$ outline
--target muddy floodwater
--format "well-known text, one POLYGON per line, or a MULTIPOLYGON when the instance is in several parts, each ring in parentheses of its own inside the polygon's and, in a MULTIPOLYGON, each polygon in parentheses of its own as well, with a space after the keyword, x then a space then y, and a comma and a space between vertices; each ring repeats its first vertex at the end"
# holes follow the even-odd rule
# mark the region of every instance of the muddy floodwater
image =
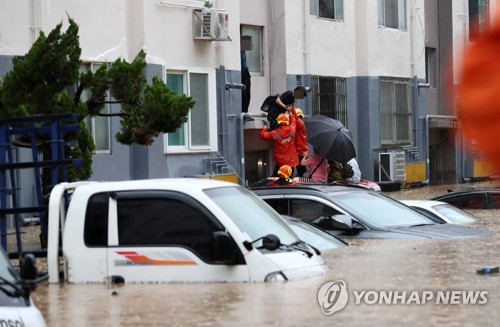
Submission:
MULTIPOLYGON (((109 285, 40 285, 32 297, 46 319, 48 326, 317 326, 337 326, 341 325, 358 326, 495 326, 500 324, 500 275, 478 275, 475 270, 482 266, 500 265, 500 210, 475 210, 470 212, 481 219, 474 226, 495 231, 495 235, 490 237, 443 241, 437 240, 408 241, 396 240, 380 240, 360 241, 348 247, 322 253, 330 269, 326 276, 282 283, 199 284, 124 285, 116 287, 109 285), (347 288, 348 302, 343 309, 331 315, 324 315, 317 299, 318 291, 324 283, 343 280, 347 288), (381 293, 400 294, 393 302, 378 302, 381 293), (463 294, 477 298, 464 301, 463 294), (448 304, 442 302, 448 293, 448 304), (369 296, 361 297, 362 291, 369 296)), ((446 191, 450 186, 419 188, 388 193, 392 197, 400 199, 426 199, 446 191)))

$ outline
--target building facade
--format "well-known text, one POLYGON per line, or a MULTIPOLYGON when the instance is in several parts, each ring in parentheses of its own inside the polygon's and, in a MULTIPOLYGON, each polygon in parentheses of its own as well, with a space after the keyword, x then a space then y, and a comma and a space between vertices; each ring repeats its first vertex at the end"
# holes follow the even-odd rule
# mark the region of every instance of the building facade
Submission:
MULTIPOLYGON (((60 22, 67 25, 67 16, 73 18, 80 27, 83 69, 96 69, 119 58, 132 61, 142 48, 147 52, 147 79, 160 76, 171 89, 190 95, 196 100, 196 107, 190 112, 187 123, 175 133, 159 136, 151 146, 127 146, 117 143, 114 137, 120 126, 118 119, 97 117, 86 120, 96 143, 92 180, 112 180, 196 176, 227 178, 241 184, 250 184, 270 174, 274 165, 269 144, 259 139, 258 134, 265 118, 260 106, 265 97, 302 85, 311 87, 312 91, 296 103, 308 117, 321 114, 340 120, 352 133, 363 178, 380 182, 399 181, 405 183, 453 183, 491 174, 470 141, 465 140, 460 132, 453 103, 453 85, 459 83, 459 58, 466 44, 474 41, 471 37, 487 27, 497 6, 497 0, 292 0, 212 1, 208 9, 204 0, 113 0, 65 1, 64 0, 1 1, 0 20, 0 78, 12 68, 11 57, 25 55, 42 30, 46 35, 60 22), (241 73, 248 66, 248 74, 241 73)), ((119 112, 119 105, 111 105, 104 110, 119 112)), ((28 186, 30 177, 26 173, 24 179, 28 186)))

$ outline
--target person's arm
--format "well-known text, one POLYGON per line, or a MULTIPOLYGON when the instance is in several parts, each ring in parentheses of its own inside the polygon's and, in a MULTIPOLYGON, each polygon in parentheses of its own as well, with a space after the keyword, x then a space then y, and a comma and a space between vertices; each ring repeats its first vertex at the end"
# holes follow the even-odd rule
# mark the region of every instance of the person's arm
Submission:
POLYGON ((309 153, 305 152, 307 153, 304 153, 304 155, 301 161, 301 165, 303 166, 307 166, 309 161, 308 158, 309 160, 309 153))
POLYGON ((278 96, 278 97, 275 102, 277 104, 282 108, 286 110, 294 101, 293 92, 291 91, 287 91, 278 96))
MULTIPOLYGON (((294 133, 295 133, 296 129, 296 118, 293 114, 289 114, 289 116, 290 124, 289 124, 291 132, 294 133)), ((288 110, 290 111, 291 109, 289 108, 288 110)))
POLYGON ((269 132, 267 131, 267 127, 265 126, 263 126, 259 134, 259 137, 262 139, 267 140, 271 140, 272 138, 272 132, 274 131, 269 132))
POLYGON ((277 96, 275 103, 279 105, 279 106, 285 110, 287 109, 287 107, 282 101, 279 96, 278 98, 277 96))

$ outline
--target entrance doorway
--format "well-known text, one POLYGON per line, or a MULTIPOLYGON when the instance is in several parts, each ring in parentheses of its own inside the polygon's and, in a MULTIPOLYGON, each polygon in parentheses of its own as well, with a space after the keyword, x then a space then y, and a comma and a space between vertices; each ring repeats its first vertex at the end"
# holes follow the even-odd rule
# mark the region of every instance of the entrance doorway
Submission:
POLYGON ((429 184, 434 185, 449 184, 456 183, 457 179, 456 150, 455 133, 455 129, 447 128, 430 128, 429 133, 429 184))

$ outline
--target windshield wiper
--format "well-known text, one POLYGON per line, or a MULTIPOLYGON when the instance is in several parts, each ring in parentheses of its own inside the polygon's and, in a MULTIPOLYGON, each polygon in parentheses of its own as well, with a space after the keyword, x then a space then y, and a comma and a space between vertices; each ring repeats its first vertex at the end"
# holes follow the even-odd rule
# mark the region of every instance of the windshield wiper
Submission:
POLYGON ((15 284, 1 276, 0 277, 0 290, 4 292, 7 295, 11 297, 18 297, 22 295, 23 294, 23 290, 18 286, 20 285, 15 284), (15 290, 13 291, 12 291, 6 288, 5 285, 7 285, 13 288, 15 290))
POLYGON ((422 226, 435 225, 435 223, 424 223, 420 224, 417 224, 409 226, 410 227, 418 227, 422 226))
POLYGON ((284 246, 303 252, 307 254, 308 258, 310 258, 314 255, 309 251, 300 247, 300 245, 305 244, 313 249, 317 255, 320 255, 320 251, 314 247, 305 242, 301 240, 299 240, 284 246))

